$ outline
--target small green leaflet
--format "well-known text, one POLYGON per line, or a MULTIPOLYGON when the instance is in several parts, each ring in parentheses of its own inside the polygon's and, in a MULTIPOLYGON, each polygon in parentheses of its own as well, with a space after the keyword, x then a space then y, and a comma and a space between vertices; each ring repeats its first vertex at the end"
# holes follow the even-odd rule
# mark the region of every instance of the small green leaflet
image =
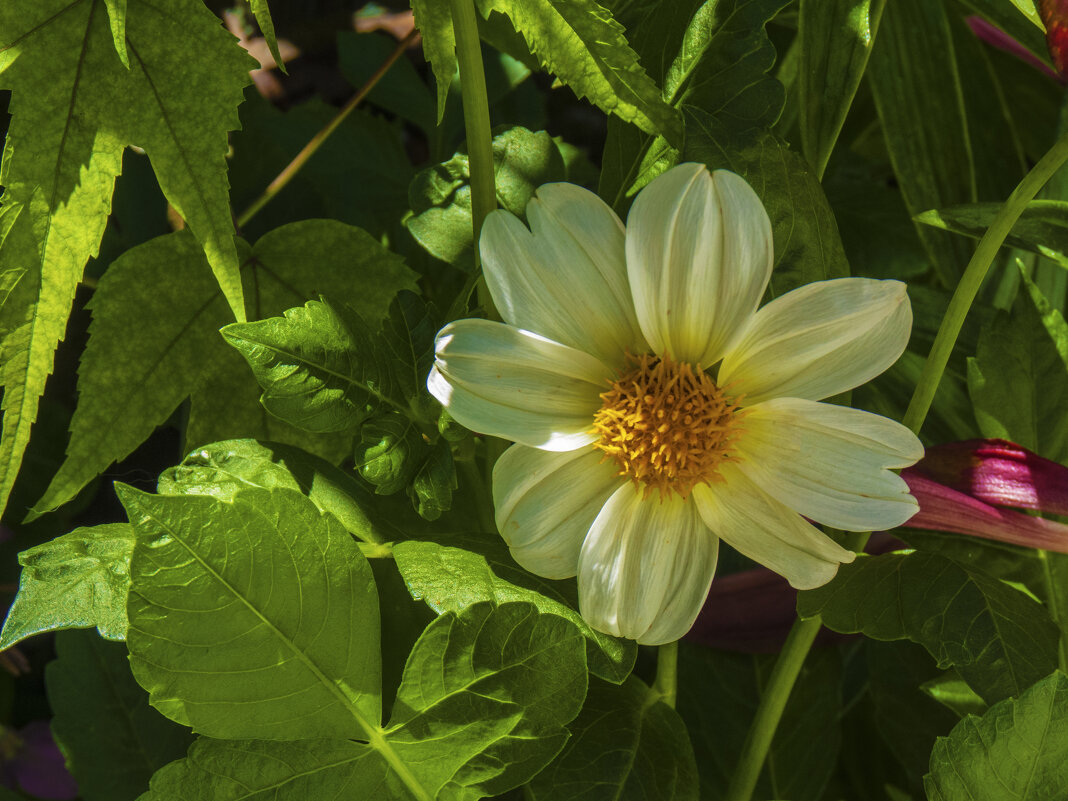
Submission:
POLYGON ((485 601, 499 603, 522 601, 533 604, 542 612, 561 616, 572 622, 585 636, 590 670, 597 676, 617 684, 625 679, 633 667, 637 650, 634 641, 615 638, 592 629, 577 612, 577 594, 573 582, 549 581, 524 571, 512 560, 502 542, 496 538, 469 542, 459 536, 449 536, 448 542, 462 547, 451 547, 433 542, 413 541, 396 543, 393 555, 398 568, 413 597, 424 601, 439 614, 459 611, 474 603, 485 601))
POLYGON ((1017 698, 1008 698, 990 708, 982 717, 968 716, 955 727, 948 736, 937 741, 930 757, 930 773, 923 779, 929 801, 1058 801, 1065 796, 1065 765, 1068 760, 1068 677, 1056 670, 1017 698))
POLYGON ((251 10, 264 37, 275 63, 280 71, 287 74, 286 68, 279 51, 275 30, 268 5, 267 0, 250 0, 251 10))
POLYGON ((449 4, 441 0, 410 0, 416 26, 421 33, 424 53, 435 74, 437 87, 437 123, 441 123, 444 114, 449 88, 456 74, 458 64, 455 49, 455 37, 449 4))
POLYGON ((133 530, 125 522, 78 529, 18 554, 22 569, 19 590, 0 635, 0 651, 34 634, 59 629, 96 627, 104 638, 123 640, 127 633, 126 599, 130 581, 129 569, 134 540, 133 530))
POLYGON ((582 711, 569 727, 572 736, 558 757, 529 784, 533 801, 589 801, 602 798, 640 801, 698 801, 697 769, 690 741, 682 718, 637 677, 631 676, 620 686, 597 680, 592 680, 582 711))
POLYGON ((587 687, 581 639, 574 626, 553 615, 541 615, 529 604, 512 603, 499 607, 484 603, 435 619, 424 631, 408 659, 389 727, 375 728, 368 743, 337 739, 307 739, 287 742, 198 740, 187 757, 157 772, 143 801, 210 801, 240 797, 246 801, 298 801, 336 797, 396 799, 402 801, 470 801, 502 793, 528 781, 558 753, 568 736, 565 727, 578 712, 587 687))
MULTIPOLYGON (((430 254, 453 265, 466 255, 468 261, 473 240, 469 167, 467 152, 461 151, 445 162, 425 169, 416 175, 409 188, 409 200, 413 213, 407 224, 409 231, 430 254)), ((525 217, 527 204, 540 184, 565 180, 565 165, 558 147, 546 132, 533 133, 518 125, 494 135, 493 144, 496 195, 499 206, 521 218, 525 217)))
MULTIPOLYGON (((190 448, 240 435, 303 445, 304 449, 345 454, 349 447, 307 435, 268 415, 258 403, 259 389, 241 359, 219 335, 218 329, 228 321, 228 310, 199 247, 187 231, 155 238, 123 254, 105 273, 90 304, 93 315, 90 338, 79 368, 79 403, 72 420, 66 460, 33 510, 31 518, 62 505, 111 463, 127 456, 167 419, 182 401, 192 396, 188 435, 190 448)), ((370 320, 385 317, 390 300, 399 289, 413 287, 413 273, 393 254, 360 229, 331 220, 308 220, 285 225, 261 237, 251 248, 239 239, 243 276, 251 308, 261 315, 277 314, 322 290, 344 298, 370 320)))
MULTIPOLYGON (((1068 268, 1068 202, 1055 200, 1033 200, 1028 204, 1005 241, 1007 245, 1023 249, 1054 260, 1063 267, 1068 268)), ((1002 203, 974 203, 926 211, 914 217, 916 222, 978 239, 984 235, 1001 207, 1002 203)))
POLYGON ((168 720, 149 706, 147 694, 133 679, 125 645, 104 641, 89 631, 64 631, 56 637, 57 659, 46 666, 45 675, 49 701, 54 714, 52 730, 78 783, 80 797, 86 801, 133 801, 148 789, 150 778, 157 769, 184 756, 194 737, 188 730, 168 720))
POLYGON ((11 115, 0 178, 5 189, 1 216, 18 215, 0 248, 0 288, 5 300, 0 317, 3 346, 4 422, 0 450, 0 505, 5 504, 19 467, 59 340, 63 337, 78 282, 87 259, 98 252, 124 147, 134 143, 147 151, 162 190, 199 241, 237 320, 245 317, 226 182, 227 131, 237 127, 236 109, 253 63, 199 0, 175 0, 162 7, 140 0, 106 5, 102 0, 13 0, 0 6, 0 88, 12 89, 11 115), (121 61, 115 38, 124 20, 129 67, 121 61))
POLYGON ((988 704, 1019 694, 1055 668, 1059 632, 1041 605, 1027 595, 961 561, 917 550, 913 553, 858 557, 854 563, 842 566, 836 578, 823 587, 799 593, 798 612, 804 618, 820 615, 830 629, 844 633, 861 633, 878 640, 908 639, 923 645, 942 668, 952 666, 988 704))

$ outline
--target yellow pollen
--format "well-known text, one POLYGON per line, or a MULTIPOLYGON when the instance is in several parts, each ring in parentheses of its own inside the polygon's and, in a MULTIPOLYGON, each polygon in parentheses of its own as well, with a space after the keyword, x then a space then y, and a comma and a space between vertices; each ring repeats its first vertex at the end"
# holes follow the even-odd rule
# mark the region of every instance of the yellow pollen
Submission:
POLYGON ((621 475, 629 476, 637 485, 644 487, 646 497, 656 489, 665 499, 673 492, 686 499, 696 484, 722 481, 718 468, 725 462, 737 460, 730 449, 741 430, 740 423, 743 413, 738 409, 737 398, 731 398, 705 373, 686 363, 675 363, 666 355, 660 357, 647 354, 628 358, 635 367, 623 373, 600 397, 604 403, 594 418, 594 431, 601 437, 595 445, 619 463, 621 475))

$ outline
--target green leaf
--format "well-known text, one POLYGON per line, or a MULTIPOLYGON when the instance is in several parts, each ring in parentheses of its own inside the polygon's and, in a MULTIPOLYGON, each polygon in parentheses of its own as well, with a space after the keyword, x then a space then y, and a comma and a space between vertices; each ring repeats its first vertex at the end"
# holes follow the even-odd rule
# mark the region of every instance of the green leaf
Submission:
POLYGON ((799 68, 800 132, 802 151, 819 176, 823 174, 865 70, 886 0, 802 0, 799 13, 800 64, 799 68))
MULTIPOLYGON (((1029 203, 1005 240, 1007 245, 1025 250, 1052 259, 1062 266, 1068 268, 1068 202, 1052 200, 1034 200, 1029 203)), ((916 222, 978 239, 985 234, 1002 203, 975 203, 925 211, 915 217, 916 222)))
POLYGON ((242 354, 264 390, 260 401, 270 413, 303 429, 319 433, 350 431, 378 410, 394 408, 402 412, 407 411, 393 400, 392 374, 384 353, 375 347, 371 331, 358 315, 343 307, 332 305, 325 299, 287 310, 282 318, 273 318, 259 322, 228 325, 221 330, 224 338, 242 354))
POLYGON ((59 629, 96 627, 104 638, 123 640, 127 633, 126 599, 130 583, 129 569, 134 537, 128 524, 115 523, 81 528, 18 554, 23 569, 19 589, 0 634, 0 651, 34 634, 59 629))
POLYGON ((440 123, 444 114, 449 88, 458 69, 455 38, 449 4, 436 0, 410 0, 416 27, 421 32, 424 53, 434 72, 437 86, 437 122, 440 123))
POLYGON ((444 512, 451 508, 452 494, 458 485, 450 443, 444 439, 439 439, 432 447, 416 473, 413 480, 409 495, 418 514, 426 520, 435 520, 444 512))
MULTIPOLYGON (((347 453, 347 444, 315 439, 266 414, 258 400, 259 389, 243 362, 217 333, 230 314, 195 240, 185 231, 156 238, 127 252, 109 267, 89 304, 94 316, 79 372, 79 402, 72 421, 67 457, 45 494, 36 504, 30 518, 61 506, 111 463, 125 458, 190 395, 193 399, 187 434, 188 447, 239 436, 297 444, 337 456, 347 453)), ((334 221, 310 220, 289 224, 262 237, 252 248, 240 243, 247 298, 260 315, 277 314, 321 290, 346 299, 371 320, 382 316, 397 289, 414 286, 410 270, 361 230, 334 221)))
MULTIPOLYGON (((952 34, 945 4, 919 0, 901 0, 887 5, 868 69, 883 134, 901 193, 911 214, 977 200, 975 167, 972 161, 970 134, 964 112, 964 97, 954 55, 952 34)), ((965 242, 921 226, 918 231, 943 286, 953 288, 971 252, 965 242)))
POLYGON ((283 74, 288 74, 284 63, 279 51, 274 25, 267 2, 267 0, 250 0, 251 10, 264 37, 276 65, 283 74))
POLYGON ((1048 63, 1049 54, 1044 33, 1045 29, 1041 22, 1032 0, 1011 0, 1016 9, 1001 0, 961 0, 962 4, 1007 33, 1030 50, 1035 56, 1048 63))
POLYGON ((612 114, 650 134, 663 134, 671 143, 678 144, 683 136, 679 113, 664 101, 661 90, 645 71, 627 40, 623 27, 614 19, 610 11, 593 0, 476 0, 482 16, 488 18, 493 11, 506 15, 545 69, 571 88, 578 97, 587 99, 607 114, 612 114))
POLYGON ((990 708, 982 717, 968 716, 955 727, 948 737, 939 739, 931 753, 930 772, 925 778, 925 787, 929 801, 1053 801, 1063 797, 1065 789, 1064 768, 1068 755, 1068 677, 1058 671, 1048 676, 1017 698, 1008 698, 990 708))
POLYGON ((581 637, 571 624, 555 616, 539 614, 531 605, 515 603, 497 607, 486 603, 435 619, 418 640, 408 660, 390 725, 368 744, 338 740, 308 740, 289 742, 198 740, 185 759, 167 766, 153 777, 152 788, 142 801, 226 801, 239 798, 249 801, 303 801, 309 798, 386 798, 401 801, 470 801, 504 792, 528 781, 552 759, 567 739, 566 725, 578 713, 587 686, 581 637))
POLYGON ((697 770, 692 748, 682 718, 638 678, 631 676, 620 686, 595 680, 591 683, 582 711, 569 727, 571 737, 557 759, 533 779, 529 786, 534 801, 572 801, 609 798, 619 801, 695 801, 699 798, 697 770))
POLYGON ((1056 664, 1058 632, 1041 605, 1027 595, 965 563, 936 554, 918 551, 906 554, 889 554, 873 557, 862 556, 850 565, 842 565, 836 578, 823 587, 799 593, 798 611, 805 619, 819 614, 827 627, 843 633, 860 633, 877 640, 908 639, 923 645, 942 668, 952 666, 985 701, 991 703, 1022 692, 1051 671, 1056 664))
MULTIPOLYGON (((414 238, 433 256, 449 263, 456 263, 473 245, 468 157, 463 149, 446 162, 427 168, 416 175, 409 189, 409 201, 414 214, 406 223, 414 238)), ((493 148, 497 202, 500 207, 524 219, 527 204, 540 184, 565 180, 565 166, 558 147, 545 131, 535 133, 515 125, 494 135, 493 148)))
MULTIPOLYGON (((702 798, 724 798, 757 706, 775 662, 775 655, 722 652, 683 643, 680 648, 678 709, 690 733, 701 780, 702 798)), ((842 738, 840 720, 842 713, 842 669, 840 657, 832 648, 812 651, 789 699, 776 732, 754 798, 818 801, 835 767, 842 738)))
MULTIPOLYGON (((784 6, 784 0, 693 0, 668 4, 651 4, 633 26, 635 46, 643 63, 649 65, 654 79, 663 85, 665 101, 680 109, 684 104, 696 107, 716 120, 721 129, 734 137, 770 128, 780 114, 786 97, 782 84, 767 73, 775 61, 775 48, 765 32, 765 25, 784 6)), ((678 162, 678 152, 665 137, 649 135, 610 119, 599 192, 622 215, 630 198, 651 180, 678 162)))
POLYGON ((206 495, 231 502, 237 493, 248 487, 258 487, 269 490, 278 488, 300 491, 322 512, 332 514, 350 533, 367 542, 384 542, 394 538, 395 532, 387 522, 384 528, 374 523, 365 511, 371 500, 369 491, 347 472, 318 457, 288 445, 245 439, 214 443, 193 451, 177 466, 167 469, 160 475, 157 492, 162 495, 206 495))
POLYGON ((1068 460, 1068 417, 1064 413, 1063 399, 1068 395, 1068 326, 1058 311, 1050 309, 1049 304, 1029 279, 1024 276, 1029 292, 1018 293, 1011 315, 999 314, 990 326, 981 332, 975 357, 968 360, 968 387, 979 426, 984 436, 1009 439, 1056 461, 1068 460))
POLYGON ((821 186, 803 158, 773 134, 759 134, 755 137, 735 137, 711 115, 693 107, 687 107, 687 144, 684 155, 686 160, 703 162, 711 169, 725 168, 736 172, 748 181, 762 201, 772 222, 774 240, 775 262, 771 283, 771 294, 775 297, 803 284, 849 275, 849 270, 834 216, 821 186))
POLYGON ((131 566, 128 645, 135 678, 150 693, 152 705, 168 717, 210 737, 290 740, 317 737, 368 737, 377 727, 381 714, 378 599, 371 571, 355 542, 332 516, 323 514, 300 492, 251 488, 238 492, 230 503, 203 496, 156 496, 115 485, 138 537, 131 566))
POLYGON ((71 631, 62 633, 55 639, 58 659, 47 664, 45 674, 49 703, 54 712, 52 731, 61 746, 84 801, 131 801, 147 790, 152 773, 168 763, 184 756, 194 738, 190 732, 166 719, 149 706, 147 695, 133 679, 125 645, 103 641, 92 632, 71 631))
MULTIPOLYGON (((367 101, 417 125, 431 139, 436 132, 437 117, 435 111, 435 101, 412 61, 406 58, 399 58, 375 85, 367 96, 367 101)), ((338 35, 338 68, 354 88, 361 88, 387 59, 397 46, 396 39, 380 33, 362 34, 343 32, 338 35)), ((445 91, 453 78, 450 74, 445 91)), ((424 36, 424 48, 429 47, 424 36)))
POLYGON ((130 68, 126 39, 126 20, 127 0, 105 0, 105 5, 107 10, 113 42, 118 56, 123 65, 128 69, 130 68))
POLYGON ((531 603, 544 613, 558 615, 570 621, 585 636, 590 670, 597 676, 618 684, 629 675, 636 656, 634 641, 615 638, 592 629, 576 611, 577 593, 573 582, 548 581, 520 569, 509 556, 503 543, 479 541, 469 543, 458 537, 449 537, 458 546, 468 545, 471 549, 447 546, 432 542, 408 541, 394 545, 394 559, 413 597, 424 601, 439 614, 459 611, 482 601, 501 603, 516 601, 531 603))
POLYGON ((205 249, 210 264, 238 319, 243 319, 243 304, 225 177, 226 131, 238 126, 235 111, 248 78, 249 59, 199 0, 179 0, 162 10, 142 0, 134 0, 127 8, 125 40, 133 57, 129 70, 119 59, 103 2, 20 0, 0 7, 0 88, 13 90, 1 172, 3 216, 18 214, 0 249, 0 283, 5 297, 0 316, 4 423, 0 447, 0 506, 5 505, 22 459, 58 342, 62 339, 78 282, 88 258, 97 252, 107 219, 115 177, 120 173, 122 149, 133 142, 147 150, 163 191, 205 249), (186 53, 211 54, 189 61, 186 53))

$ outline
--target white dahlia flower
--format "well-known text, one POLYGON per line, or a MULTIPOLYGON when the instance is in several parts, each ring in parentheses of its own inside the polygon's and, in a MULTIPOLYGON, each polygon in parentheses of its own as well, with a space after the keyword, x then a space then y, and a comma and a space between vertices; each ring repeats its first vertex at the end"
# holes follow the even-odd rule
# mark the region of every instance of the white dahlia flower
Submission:
POLYGON ((687 633, 701 608, 715 572, 719 538, 802 589, 823 585, 853 556, 808 521, 852 531, 893 528, 909 519, 919 507, 894 469, 911 465, 923 456, 921 443, 907 428, 882 416, 818 401, 862 384, 883 372, 900 356, 908 340, 912 317, 904 283, 850 277, 804 285, 757 309, 773 268, 772 230, 768 216, 755 192, 736 174, 684 163, 652 181, 635 200, 625 227, 607 205, 587 189, 563 183, 542 186, 526 209, 530 230, 509 212, 495 211, 486 220, 479 246, 488 287, 504 321, 458 320, 440 330, 428 387, 455 419, 470 429, 516 442, 497 462, 492 477, 497 526, 520 566, 553 580, 578 575, 581 614, 595 629, 650 645, 670 642, 687 633))

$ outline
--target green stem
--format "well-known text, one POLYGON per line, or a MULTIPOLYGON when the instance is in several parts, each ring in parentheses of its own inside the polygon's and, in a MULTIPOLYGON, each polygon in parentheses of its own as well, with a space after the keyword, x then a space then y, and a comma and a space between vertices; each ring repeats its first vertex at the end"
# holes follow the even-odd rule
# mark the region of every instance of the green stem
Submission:
POLYGON ((743 746, 742 754, 730 782, 725 801, 750 801, 778 725, 791 692, 810 648, 821 626, 820 618, 795 621, 774 667, 743 746))
MULTIPOLYGON (((1025 208, 1041 188, 1068 158, 1068 134, 1057 141, 1013 191, 980 241, 952 297, 902 422, 915 433, 919 432, 926 417, 966 316, 1000 247, 1025 208)), ((751 797, 787 700, 821 624, 819 616, 806 620, 796 621, 787 638, 760 702, 725 801, 749 801, 751 797)), ((861 533, 850 537, 849 545, 859 551, 866 543, 869 533, 861 533)))
POLYGON ((475 495, 477 513, 481 529, 484 533, 493 534, 497 533, 496 523, 493 514, 493 502, 486 483, 474 461, 467 459, 458 462, 466 482, 472 489, 475 495))
POLYGON ((237 217, 237 228, 242 228, 284 188, 346 118, 366 97, 419 34, 415 29, 400 41, 387 59, 328 124, 314 136, 284 169, 271 182, 261 195, 243 212, 237 217))
POLYGON ((653 691, 659 695, 659 699, 670 707, 675 708, 677 695, 677 674, 678 642, 675 641, 658 646, 657 670, 654 682, 653 691))
POLYGON ((1038 550, 1037 554, 1042 564, 1044 581, 1046 588, 1047 606, 1052 620, 1062 632, 1058 640, 1058 666, 1062 672, 1068 673, 1068 639, 1063 632, 1063 624, 1061 612, 1061 603, 1060 592, 1052 574, 1052 567, 1050 561, 1051 555, 1046 550, 1038 550))
MULTIPOLYGON (((478 245, 482 226, 488 214, 496 208, 495 177, 489 107, 476 14, 472 0, 450 0, 461 85, 470 177, 475 262, 478 269, 481 265, 478 245)), ((492 319, 500 319, 483 280, 478 287, 480 303, 492 319)))
POLYGON ((917 434, 928 412, 966 316, 999 249, 1030 201, 1068 158, 1068 133, 1059 139, 1012 192, 981 239, 952 297, 909 405, 901 422, 917 434))

